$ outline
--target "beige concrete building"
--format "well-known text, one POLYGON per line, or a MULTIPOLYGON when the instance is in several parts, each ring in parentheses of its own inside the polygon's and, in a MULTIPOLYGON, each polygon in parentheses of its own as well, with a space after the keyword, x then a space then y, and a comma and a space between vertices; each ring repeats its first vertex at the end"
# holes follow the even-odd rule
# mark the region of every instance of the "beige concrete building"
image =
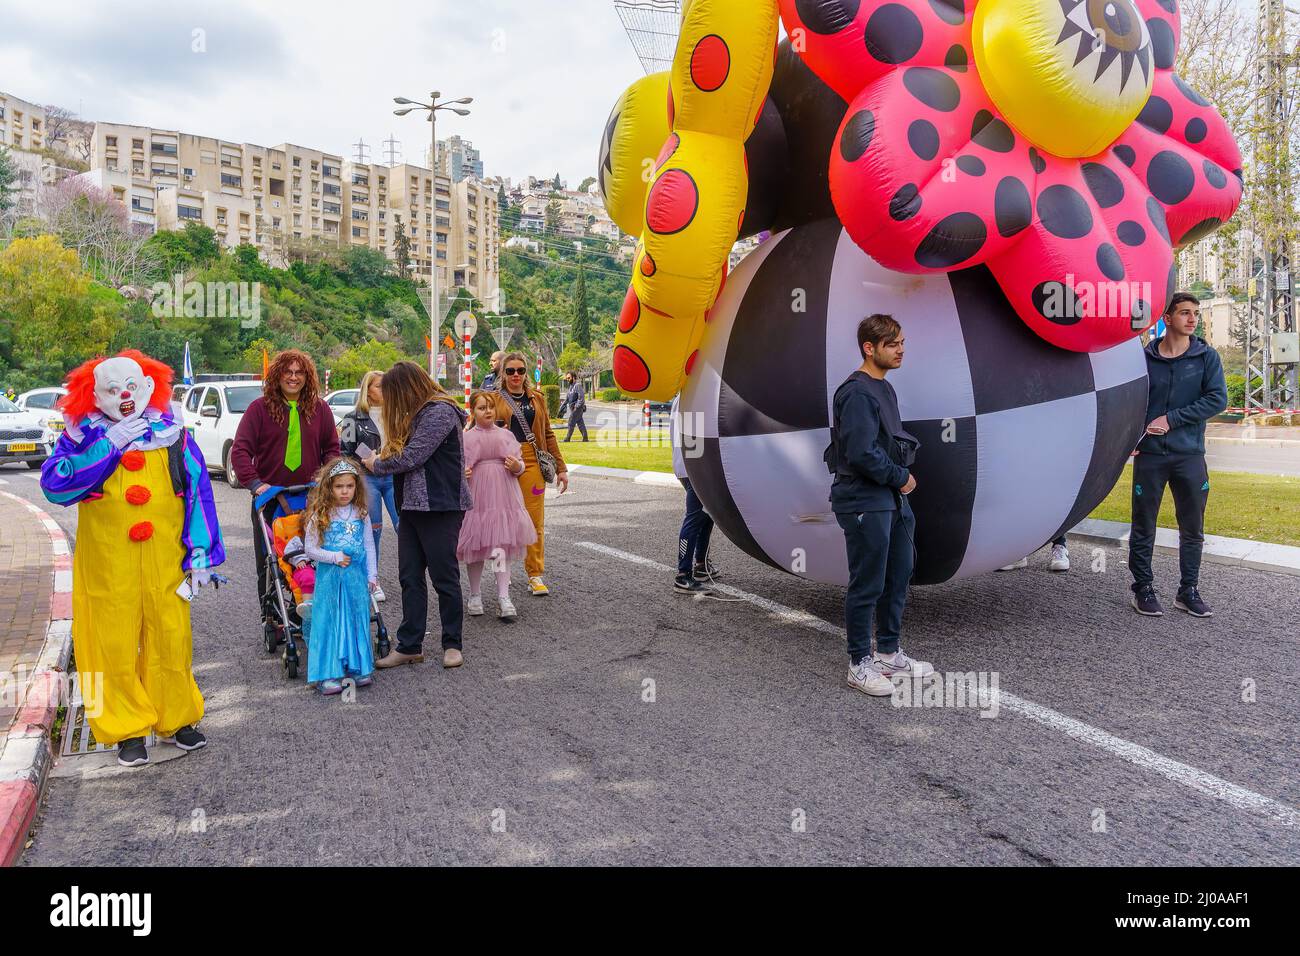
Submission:
POLYGON ((0 92, 0 146, 15 150, 37 150, 45 147, 46 117, 44 107, 21 99, 13 95, 0 92))
POLYGON ((488 308, 496 311, 500 309, 498 252, 500 243, 498 199, 496 191, 488 185, 474 179, 464 179, 452 186, 451 236, 448 250, 451 258, 453 287, 464 287, 488 308))

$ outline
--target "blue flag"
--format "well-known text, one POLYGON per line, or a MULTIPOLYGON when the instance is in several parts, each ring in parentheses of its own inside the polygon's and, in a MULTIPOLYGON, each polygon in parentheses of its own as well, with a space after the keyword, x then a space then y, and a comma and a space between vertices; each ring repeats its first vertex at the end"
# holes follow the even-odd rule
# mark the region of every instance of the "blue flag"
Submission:
POLYGON ((190 348, 190 343, 187 341, 185 345, 183 368, 183 384, 188 385, 193 385, 193 373, 190 348))

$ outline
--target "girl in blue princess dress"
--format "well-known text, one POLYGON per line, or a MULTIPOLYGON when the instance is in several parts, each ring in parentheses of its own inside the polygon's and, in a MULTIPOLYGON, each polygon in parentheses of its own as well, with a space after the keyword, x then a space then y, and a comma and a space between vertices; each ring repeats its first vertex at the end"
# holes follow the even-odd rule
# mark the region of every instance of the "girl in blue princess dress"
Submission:
POLYGON ((308 660, 308 683, 315 683, 323 695, 340 694, 344 677, 355 679, 357 686, 367 686, 373 681, 374 661, 369 630, 370 596, 377 586, 377 564, 374 539, 369 526, 367 497, 359 466, 347 457, 335 457, 318 472, 304 515, 304 545, 307 556, 317 564, 308 660))

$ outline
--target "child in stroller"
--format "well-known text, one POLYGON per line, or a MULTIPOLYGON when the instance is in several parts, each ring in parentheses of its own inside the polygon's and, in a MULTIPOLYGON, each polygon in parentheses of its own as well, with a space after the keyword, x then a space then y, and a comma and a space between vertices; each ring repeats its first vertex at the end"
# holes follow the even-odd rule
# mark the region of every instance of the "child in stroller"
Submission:
POLYGON ((302 536, 302 512, 277 517, 272 524, 274 550, 279 559, 279 567, 289 581, 294 597, 297 612, 305 627, 309 626, 312 598, 315 587, 315 568, 307 556, 302 536))
MULTIPOLYGON (((298 676, 300 657, 298 643, 308 639, 305 627, 310 619, 315 587, 315 568, 306 557, 302 520, 311 484, 288 487, 273 487, 254 497, 254 506, 261 519, 258 523, 262 544, 258 555, 267 567, 267 589, 260 597, 264 650, 271 656, 281 651, 281 662, 285 676, 291 679, 298 676)), ((371 623, 375 639, 377 657, 387 656, 391 646, 387 628, 377 606, 371 605, 371 623)))

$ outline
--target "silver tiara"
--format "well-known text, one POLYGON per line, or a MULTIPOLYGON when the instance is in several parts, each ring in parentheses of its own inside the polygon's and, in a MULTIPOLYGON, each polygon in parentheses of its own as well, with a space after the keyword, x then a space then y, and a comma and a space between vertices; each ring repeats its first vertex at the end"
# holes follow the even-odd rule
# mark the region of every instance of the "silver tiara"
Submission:
POLYGON ((329 470, 326 477, 328 480, 342 474, 351 474, 360 477, 360 471, 351 461, 346 458, 340 458, 329 470))

